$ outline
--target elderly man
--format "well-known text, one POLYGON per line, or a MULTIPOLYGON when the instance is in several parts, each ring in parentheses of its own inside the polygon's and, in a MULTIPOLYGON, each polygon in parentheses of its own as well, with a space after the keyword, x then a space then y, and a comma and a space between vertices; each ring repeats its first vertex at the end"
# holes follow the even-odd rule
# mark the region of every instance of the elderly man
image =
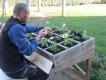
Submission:
POLYGON ((19 79, 37 80, 47 80, 48 76, 48 75, 41 70, 35 65, 29 61, 24 57, 24 55, 28 55, 28 56, 32 54, 34 52, 38 45, 40 39, 45 36, 47 35, 48 30, 50 30, 50 29, 46 27, 42 27, 31 25, 26 23, 29 15, 28 6, 26 4, 22 3, 19 3, 15 5, 13 12, 13 16, 9 18, 6 22, 6 23, 2 29, 0 36, 0 67, 4 72, 6 74, 10 77, 12 78, 19 79), (38 32, 38 33, 35 39, 31 40, 31 41, 27 39, 26 33, 30 33, 33 32, 38 32))

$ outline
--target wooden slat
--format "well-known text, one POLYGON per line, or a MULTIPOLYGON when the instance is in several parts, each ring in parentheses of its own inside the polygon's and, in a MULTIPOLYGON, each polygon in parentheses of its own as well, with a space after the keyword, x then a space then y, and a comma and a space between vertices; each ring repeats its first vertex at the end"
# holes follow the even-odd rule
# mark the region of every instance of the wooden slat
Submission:
POLYGON ((64 63, 63 64, 56 67, 52 70, 52 72, 56 72, 66 68, 74 64, 78 63, 87 59, 91 58, 93 53, 94 53, 94 49, 90 50, 89 50, 84 53, 80 54, 82 55, 76 56, 72 59, 64 63), (85 55, 85 53, 86 53, 86 54, 85 55))
POLYGON ((82 69, 76 64, 74 65, 77 70, 79 71, 84 75, 86 75, 85 71, 82 69))
POLYGON ((77 70, 69 68, 65 68, 67 69, 62 70, 63 72, 70 76, 74 76, 73 77, 77 79, 75 80, 82 80, 81 77, 82 76, 84 76, 77 71, 77 70))
POLYGON ((55 66, 61 65, 62 64, 68 60, 80 54, 81 50, 80 46, 82 45, 79 44, 75 46, 66 50, 60 54, 55 56, 54 58, 54 62, 55 66))

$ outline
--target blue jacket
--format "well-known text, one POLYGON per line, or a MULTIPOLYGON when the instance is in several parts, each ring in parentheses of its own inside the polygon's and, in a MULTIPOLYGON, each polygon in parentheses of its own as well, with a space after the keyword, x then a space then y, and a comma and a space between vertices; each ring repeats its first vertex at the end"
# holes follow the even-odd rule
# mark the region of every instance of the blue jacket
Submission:
POLYGON ((25 59, 24 55, 30 55, 34 52, 38 45, 38 41, 35 39, 31 40, 31 41, 27 38, 26 33, 35 32, 40 30, 41 28, 42 30, 42 27, 36 26, 34 26, 30 24, 26 24, 21 22, 15 18, 11 17, 6 21, 6 22, 4 26, 1 31, 0 36, 0 67, 8 76, 13 77, 19 76, 20 73, 20 76, 22 72, 23 74, 23 72, 28 66, 27 62, 29 62, 25 59))
POLYGON ((26 33, 29 33, 38 31, 41 27, 32 25, 30 24, 25 24, 27 25, 23 27, 22 25, 18 24, 15 25, 8 31, 8 35, 10 39, 18 48, 19 52, 23 54, 24 55, 28 55, 28 56, 32 54, 34 52, 38 45, 38 41, 35 39, 34 39, 31 41, 30 42, 26 35, 26 33))

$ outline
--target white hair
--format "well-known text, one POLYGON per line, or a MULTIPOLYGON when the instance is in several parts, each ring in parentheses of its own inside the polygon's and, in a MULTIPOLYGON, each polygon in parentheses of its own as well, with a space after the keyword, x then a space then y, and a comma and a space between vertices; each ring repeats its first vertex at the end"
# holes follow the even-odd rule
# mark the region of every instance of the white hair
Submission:
POLYGON ((14 8, 13 10, 13 14, 17 16, 23 11, 28 10, 28 8, 27 4, 23 3, 17 3, 14 8))

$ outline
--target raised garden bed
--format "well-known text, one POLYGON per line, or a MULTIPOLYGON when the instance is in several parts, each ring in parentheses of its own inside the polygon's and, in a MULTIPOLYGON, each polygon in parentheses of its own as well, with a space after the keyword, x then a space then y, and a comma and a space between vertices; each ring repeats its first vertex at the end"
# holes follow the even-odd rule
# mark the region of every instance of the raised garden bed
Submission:
POLYGON ((44 39, 43 41, 42 39, 36 51, 40 54, 52 61, 53 61, 55 67, 56 66, 63 64, 66 61, 73 58, 74 57, 80 55, 81 53, 85 53, 86 51, 91 50, 95 48, 95 39, 92 37, 90 37, 88 36, 86 31, 85 30, 83 31, 79 31, 79 32, 74 30, 70 31, 72 30, 68 31, 69 30, 65 31, 67 30, 62 31, 64 30, 61 31, 60 29, 54 28, 54 31, 48 34, 44 39))

